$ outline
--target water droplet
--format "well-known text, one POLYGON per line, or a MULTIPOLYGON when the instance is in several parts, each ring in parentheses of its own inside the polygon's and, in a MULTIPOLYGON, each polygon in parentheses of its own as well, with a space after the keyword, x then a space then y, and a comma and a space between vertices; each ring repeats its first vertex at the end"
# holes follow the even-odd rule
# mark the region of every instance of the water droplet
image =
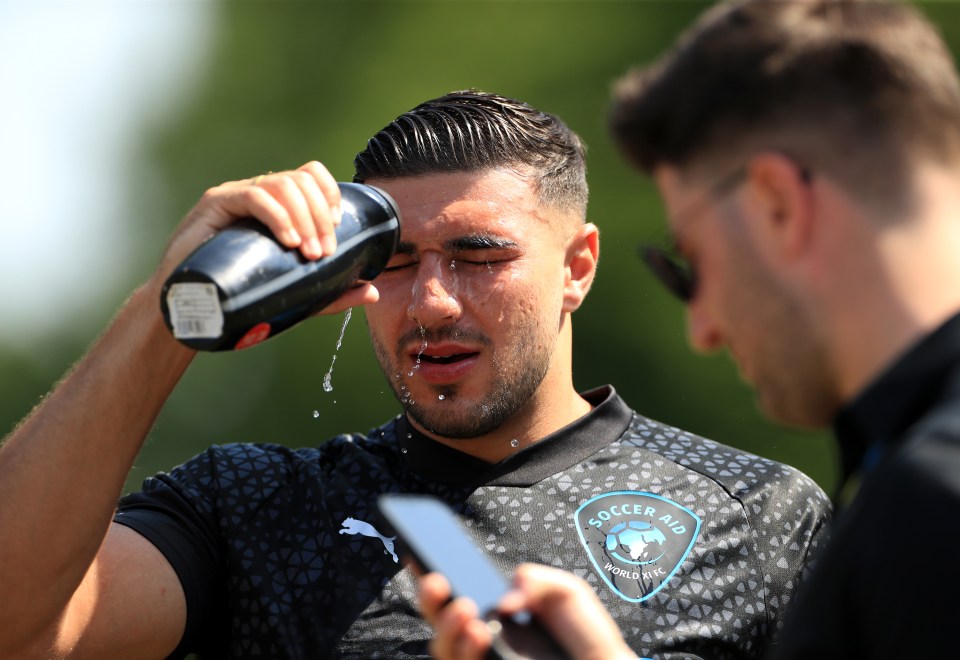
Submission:
POLYGON ((408 449, 405 447, 400 449, 403 454, 407 454, 408 453, 408 449))
POLYGON ((482 410, 485 414, 486 413, 490 411, 490 407, 488 405, 484 404, 482 406, 482 410))
POLYGON ((442 401, 443 400, 445 399, 445 395, 441 394, 438 397, 438 399, 442 401))
POLYGON ((450 263, 449 267, 451 270, 455 270, 456 268, 456 264, 455 260, 451 260, 450 263))
POLYGON ((333 388, 332 385, 332 373, 337 357, 336 353, 341 347, 346 328, 352 316, 352 308, 347 308, 344 319, 331 363, 330 367, 324 376, 323 381, 323 389, 327 392, 331 392, 333 388))
POLYGON ((517 448, 519 445, 520 444, 518 439, 512 439, 510 443, 511 447, 517 448))
POLYGON ((313 418, 317 419, 320 415, 319 411, 318 410, 314 410, 313 413, 313 418))
POLYGON ((412 369, 408 374, 408 376, 412 377, 415 371, 419 369, 422 362, 421 357, 428 345, 428 344, 425 338, 425 329, 421 324, 420 330, 422 342, 417 355, 414 367, 412 369))
POLYGON ((411 433, 407 433, 406 436, 407 439, 411 439, 412 438, 412 434, 411 433))
POLYGON ((341 346, 343 339, 346 327, 350 320, 352 315, 352 308, 348 308, 345 313, 345 315, 340 334, 337 342, 336 347, 339 350, 341 346))

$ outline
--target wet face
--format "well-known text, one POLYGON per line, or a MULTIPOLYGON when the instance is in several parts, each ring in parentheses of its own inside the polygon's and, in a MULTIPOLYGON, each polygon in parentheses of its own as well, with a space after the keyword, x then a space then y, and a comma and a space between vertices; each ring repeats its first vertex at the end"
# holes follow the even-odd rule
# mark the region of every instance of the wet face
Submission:
POLYGON ((819 427, 830 423, 839 405, 833 391, 825 343, 818 335, 805 306, 780 276, 777 265, 765 257, 756 228, 759 210, 751 205, 750 196, 738 189, 711 204, 701 204, 709 188, 684 183, 674 170, 661 170, 655 176, 671 218, 671 228, 679 249, 697 272, 697 289, 686 307, 691 345, 704 352, 727 348, 737 364, 744 379, 755 387, 760 406, 767 415, 782 422, 807 427, 819 427), (695 218, 685 217, 682 209, 698 206, 703 209, 695 218))
POLYGON ((496 170, 482 173, 452 173, 370 182, 388 192, 399 205, 402 219, 401 248, 375 282, 382 298, 366 309, 370 335, 379 362, 395 394, 412 420, 426 431, 448 438, 475 438, 491 432, 528 407, 554 363, 558 332, 563 318, 564 248, 562 237, 527 183, 508 171, 496 170))

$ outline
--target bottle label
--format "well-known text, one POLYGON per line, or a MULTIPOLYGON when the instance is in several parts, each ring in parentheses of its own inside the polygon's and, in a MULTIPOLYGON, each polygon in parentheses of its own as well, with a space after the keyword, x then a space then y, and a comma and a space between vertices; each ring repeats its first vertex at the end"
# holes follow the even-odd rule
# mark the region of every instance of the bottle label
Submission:
POLYGON ((180 282, 170 286, 167 295, 167 302, 173 335, 178 339, 219 338, 223 332, 224 319, 215 284, 196 282, 180 282))

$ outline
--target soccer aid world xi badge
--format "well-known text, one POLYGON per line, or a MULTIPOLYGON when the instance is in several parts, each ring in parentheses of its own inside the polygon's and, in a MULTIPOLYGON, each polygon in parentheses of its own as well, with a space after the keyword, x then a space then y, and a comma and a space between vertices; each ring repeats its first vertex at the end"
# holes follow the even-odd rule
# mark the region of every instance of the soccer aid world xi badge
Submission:
POLYGON ((631 491, 622 491, 602 494, 587 501, 577 510, 575 517, 580 538, 598 573, 617 595, 630 602, 642 602, 657 593, 677 571, 696 541, 701 523, 699 518, 690 510, 670 500, 654 494, 631 491))

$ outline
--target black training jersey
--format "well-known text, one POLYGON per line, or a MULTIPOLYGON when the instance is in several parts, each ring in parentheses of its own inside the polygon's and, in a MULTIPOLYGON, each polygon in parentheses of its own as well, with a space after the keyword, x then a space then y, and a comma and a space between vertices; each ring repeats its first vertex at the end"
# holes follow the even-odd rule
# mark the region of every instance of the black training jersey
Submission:
POLYGON ((809 581, 804 586, 784 630, 783 645, 775 656, 778 660, 849 660, 940 659, 960 657, 956 629, 960 614, 960 577, 954 565, 960 540, 957 518, 960 511, 960 315, 956 315, 906 351, 842 410, 835 423, 837 438, 845 455, 859 461, 860 487, 849 507, 842 511, 809 581))
POLYGON ((595 407, 587 416, 493 466, 421 436, 400 417, 366 435, 341 435, 316 448, 294 450, 276 445, 218 445, 168 473, 145 480, 143 491, 123 498, 115 520, 140 532, 160 549, 180 576, 188 603, 188 624, 177 655, 201 651, 205 657, 338 658, 426 658, 431 629, 418 615, 414 577, 402 566, 392 532, 375 507, 382 492, 428 493, 452 505, 481 548, 507 573, 520 562, 537 562, 569 570, 591 582, 638 655, 653 658, 708 658, 715 660, 758 657, 772 638, 821 535, 829 509, 828 499, 809 478, 789 467, 669 427, 636 414, 608 386, 585 395, 595 407))

